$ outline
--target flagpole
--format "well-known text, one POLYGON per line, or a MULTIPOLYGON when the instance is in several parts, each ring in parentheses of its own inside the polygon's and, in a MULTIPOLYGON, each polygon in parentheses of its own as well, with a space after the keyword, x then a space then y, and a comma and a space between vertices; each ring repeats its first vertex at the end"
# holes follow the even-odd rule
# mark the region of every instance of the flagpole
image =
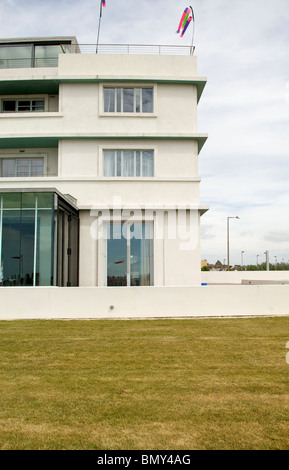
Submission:
POLYGON ((192 37, 191 50, 191 55, 193 54, 193 50, 194 46, 193 47, 194 40, 194 36, 195 22, 195 18, 193 9, 190 5, 191 11, 192 9, 193 21, 193 33, 192 37))
POLYGON ((97 38, 96 53, 98 52, 99 37, 100 31, 101 20, 102 14, 102 0, 100 0, 100 12, 99 17, 98 32, 97 38))

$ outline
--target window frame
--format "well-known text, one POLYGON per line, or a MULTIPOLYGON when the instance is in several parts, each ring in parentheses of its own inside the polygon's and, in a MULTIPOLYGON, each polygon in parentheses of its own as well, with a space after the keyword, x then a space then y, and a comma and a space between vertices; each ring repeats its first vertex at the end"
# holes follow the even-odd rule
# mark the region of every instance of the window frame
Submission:
POLYGON ((1 114, 9 115, 14 114, 18 114, 22 115, 26 113, 31 114, 39 113, 43 113, 48 111, 48 95, 16 95, 18 96, 10 95, 4 95, 6 96, 1 96, 1 108, 0 110, 1 114), (3 109, 3 105, 5 101, 8 101, 15 102, 15 110, 11 111, 6 111, 3 109), (34 101, 43 101, 44 105, 44 109, 42 110, 33 110, 32 107, 32 102, 34 101), (21 111, 18 107, 18 103, 20 102, 23 101, 30 102, 30 110, 21 111))
MULTIPOLYGON (((127 235, 126 242, 126 252, 127 264, 126 271, 127 285, 122 287, 132 287, 131 282, 131 267, 129 261, 131 257, 131 238, 129 234, 132 225, 136 224, 143 225, 143 224, 148 226, 151 237, 149 238, 150 242, 150 282, 149 286, 154 286, 154 259, 155 261, 154 253, 155 249, 154 242, 155 238, 154 229, 154 220, 144 220, 134 215, 130 220, 126 220, 122 219, 121 221, 115 222, 111 220, 103 220, 104 238, 103 240, 104 242, 102 246, 103 252, 103 285, 108 288, 107 282, 108 254, 108 244, 110 228, 114 223, 121 224, 123 231, 123 227, 126 226, 126 231, 127 235)), ((145 234, 147 229, 145 227, 145 234)))
POLYGON ((137 178, 135 179, 144 178, 155 178, 155 149, 151 147, 147 148, 114 148, 110 147, 101 149, 102 159, 102 164, 101 168, 100 173, 104 178, 126 178, 137 178), (134 175, 130 176, 124 174, 124 152, 133 152, 134 166, 134 175), (110 152, 114 152, 114 175, 105 175, 105 152, 110 152), (152 152, 152 175, 143 175, 143 152, 152 152), (140 154, 139 159, 140 171, 140 175, 137 175, 137 155, 138 151, 140 154), (118 175, 118 152, 120 152, 121 175, 118 175))
MULTIPOLYGON (((134 82, 129 84, 111 83, 104 83, 100 84, 99 89, 99 115, 103 117, 157 117, 157 84, 153 83, 147 84, 134 82), (136 103, 135 99, 136 93, 134 90, 134 112, 129 112, 123 111, 123 89, 134 89, 132 90, 141 89, 152 89, 152 98, 153 112, 143 112, 141 108, 140 111, 136 111, 136 103), (108 89, 118 89, 122 90, 121 93, 122 100, 121 103, 121 111, 105 111, 104 106, 104 89, 108 89)), ((115 103, 115 110, 117 106, 117 94, 116 92, 114 97, 115 103)))
POLYGON ((58 67, 58 56, 62 53, 70 53, 73 45, 74 47, 74 41, 64 39, 64 41, 50 40, 41 42, 36 41, 28 42, 5 42, 0 44, 0 50, 4 51, 4 54, 0 54, 0 68, 24 68, 53 67, 58 67), (5 53, 14 49, 18 49, 19 57, 10 57, 10 54, 5 53), (59 51, 53 52, 57 55, 50 55, 50 47, 58 47, 59 51), (46 48, 45 54, 41 53, 41 48, 46 48), (22 52, 24 52, 24 57, 22 57, 22 52), (36 53, 40 50, 40 54, 36 53), (4 56, 8 55, 8 57, 4 56))
POLYGON ((46 176, 47 176, 47 155, 45 154, 22 154, 21 156, 18 154, 5 154, 0 153, 0 179, 5 178, 42 178, 46 176), (15 164, 14 171, 14 176, 2 176, 2 161, 5 160, 14 160, 15 164), (40 159, 43 160, 43 175, 39 176, 31 175, 31 161, 36 159, 40 159), (27 176, 18 176, 17 173, 17 162, 23 160, 29 160, 29 175, 27 176))

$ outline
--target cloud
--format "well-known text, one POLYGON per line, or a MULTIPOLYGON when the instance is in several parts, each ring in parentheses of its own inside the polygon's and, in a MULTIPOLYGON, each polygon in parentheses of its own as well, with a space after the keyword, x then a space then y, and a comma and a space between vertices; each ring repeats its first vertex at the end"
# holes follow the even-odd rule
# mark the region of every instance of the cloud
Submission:
POLYGON ((201 228, 201 235, 202 239, 206 240, 210 240, 214 238, 215 238, 214 227, 211 223, 210 225, 202 225, 201 228))
POLYGON ((289 231, 283 231, 277 232, 279 231, 272 231, 274 232, 270 232, 264 236, 264 240, 279 244, 280 243, 284 243, 288 244, 289 240, 289 231))

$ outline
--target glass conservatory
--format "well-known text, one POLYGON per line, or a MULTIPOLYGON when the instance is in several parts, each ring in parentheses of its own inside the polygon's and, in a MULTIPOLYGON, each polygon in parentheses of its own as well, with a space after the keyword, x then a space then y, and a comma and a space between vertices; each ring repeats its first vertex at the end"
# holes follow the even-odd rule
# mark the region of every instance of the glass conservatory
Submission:
POLYGON ((54 190, 37 192, 16 192, 7 190, 0 194, 0 258, 1 262, 0 281, 1 286, 78 286, 79 213, 76 207, 64 196, 54 190))

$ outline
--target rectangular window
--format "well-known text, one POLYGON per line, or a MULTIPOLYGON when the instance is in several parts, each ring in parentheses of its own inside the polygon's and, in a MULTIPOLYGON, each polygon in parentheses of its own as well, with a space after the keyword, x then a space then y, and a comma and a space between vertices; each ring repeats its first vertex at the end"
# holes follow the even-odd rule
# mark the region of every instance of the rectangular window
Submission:
POLYGON ((126 88, 116 87, 104 87, 104 112, 109 113, 153 113, 153 88, 132 88, 124 87, 126 88))
POLYGON ((103 150, 104 162, 104 176, 109 177, 154 177, 154 150, 103 150))
POLYGON ((70 53, 72 44, 67 42, 59 44, 54 44, 48 43, 40 44, 38 42, 27 44, 0 44, 0 69, 5 68, 19 68, 42 67, 57 67, 59 54, 66 53, 70 53))
POLYGON ((112 223, 108 225, 107 254, 107 286, 148 286, 153 284, 153 267, 152 254, 153 256, 152 224, 148 223, 139 222, 135 223, 112 223))
POLYGON ((14 100, 8 99, 10 100, 2 100, 2 112, 41 112, 45 110, 45 100, 43 99, 20 99, 14 100))
MULTIPOLYGON (((35 57, 34 59, 35 63, 35 67, 57 67, 58 63, 58 55, 64 52, 64 48, 60 45, 35 45, 34 52, 35 50, 35 57)), ((65 52, 69 52, 69 48, 68 50, 66 47, 65 52)))
POLYGON ((0 159, 0 177, 31 177, 44 176, 44 158, 21 158, 17 159, 9 158, 0 159))
POLYGON ((14 45, 9 44, 5 45, 0 45, 0 68, 13 68, 32 67, 32 45, 14 45))

